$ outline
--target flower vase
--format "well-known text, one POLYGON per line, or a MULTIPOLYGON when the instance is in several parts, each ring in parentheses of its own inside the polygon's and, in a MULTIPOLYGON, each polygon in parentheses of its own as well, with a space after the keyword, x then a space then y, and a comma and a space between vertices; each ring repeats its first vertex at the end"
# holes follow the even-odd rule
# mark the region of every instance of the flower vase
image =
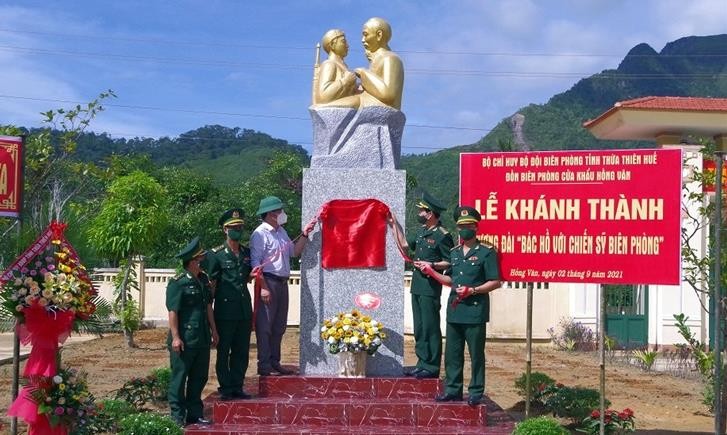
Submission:
POLYGON ((354 378, 362 378, 366 377, 366 360, 367 352, 353 352, 343 351, 338 353, 339 373, 339 377, 354 378))

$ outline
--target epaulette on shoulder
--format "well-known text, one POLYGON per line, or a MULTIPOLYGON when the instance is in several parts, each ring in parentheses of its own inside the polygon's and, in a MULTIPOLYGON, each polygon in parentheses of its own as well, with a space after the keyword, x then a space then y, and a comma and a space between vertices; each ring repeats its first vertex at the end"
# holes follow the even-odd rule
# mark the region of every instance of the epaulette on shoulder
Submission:
POLYGON ((449 233, 446 228, 442 227, 444 226, 439 226, 438 228, 440 232, 446 235, 446 234, 450 234, 449 233))
POLYGON ((186 273, 182 272, 169 279, 172 281, 176 281, 182 278, 185 274, 186 273))
POLYGON ((212 249, 212 252, 215 253, 216 253, 224 249, 224 244, 219 246, 218 246, 212 249))
POLYGON ((461 244, 457 244, 459 245, 456 245, 452 248, 449 250, 452 251, 461 247, 461 244))

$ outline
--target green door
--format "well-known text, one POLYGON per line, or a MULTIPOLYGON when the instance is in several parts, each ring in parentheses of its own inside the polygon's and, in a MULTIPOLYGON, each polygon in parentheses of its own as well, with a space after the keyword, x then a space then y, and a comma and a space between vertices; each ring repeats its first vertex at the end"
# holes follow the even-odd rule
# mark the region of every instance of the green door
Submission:
POLYGON ((611 338, 615 339, 619 348, 634 348, 645 347, 648 343, 648 285, 605 285, 607 301, 606 310, 606 334, 611 338))

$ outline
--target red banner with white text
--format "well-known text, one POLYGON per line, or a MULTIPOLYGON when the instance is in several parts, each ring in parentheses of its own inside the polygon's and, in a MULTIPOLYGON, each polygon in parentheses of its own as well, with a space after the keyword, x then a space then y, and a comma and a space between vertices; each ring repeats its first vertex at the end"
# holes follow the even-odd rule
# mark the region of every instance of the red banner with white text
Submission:
POLYGON ((19 218, 22 207, 22 150, 23 142, 21 137, 0 136, 0 217, 8 217, 19 218))
POLYGON ((680 281, 680 244, 682 159, 681 150, 653 150, 642 150, 509 152, 505 153, 463 153, 460 157, 460 204, 473 206, 482 213, 477 237, 494 245, 500 254, 501 273, 505 281, 540 282, 578 282, 608 284, 657 284, 678 285, 680 281))

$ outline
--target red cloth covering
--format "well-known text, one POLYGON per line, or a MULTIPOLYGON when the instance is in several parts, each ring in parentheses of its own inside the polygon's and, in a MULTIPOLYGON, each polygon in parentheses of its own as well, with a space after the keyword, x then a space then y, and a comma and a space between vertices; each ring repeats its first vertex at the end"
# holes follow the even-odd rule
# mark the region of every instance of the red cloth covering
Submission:
POLYGON ((322 241, 321 264, 322 268, 365 268, 384 267, 386 263, 385 249, 386 243, 386 219, 389 213, 389 209, 387 205, 375 199, 364 199, 360 200, 332 200, 323 206, 319 216, 322 224, 322 241))

